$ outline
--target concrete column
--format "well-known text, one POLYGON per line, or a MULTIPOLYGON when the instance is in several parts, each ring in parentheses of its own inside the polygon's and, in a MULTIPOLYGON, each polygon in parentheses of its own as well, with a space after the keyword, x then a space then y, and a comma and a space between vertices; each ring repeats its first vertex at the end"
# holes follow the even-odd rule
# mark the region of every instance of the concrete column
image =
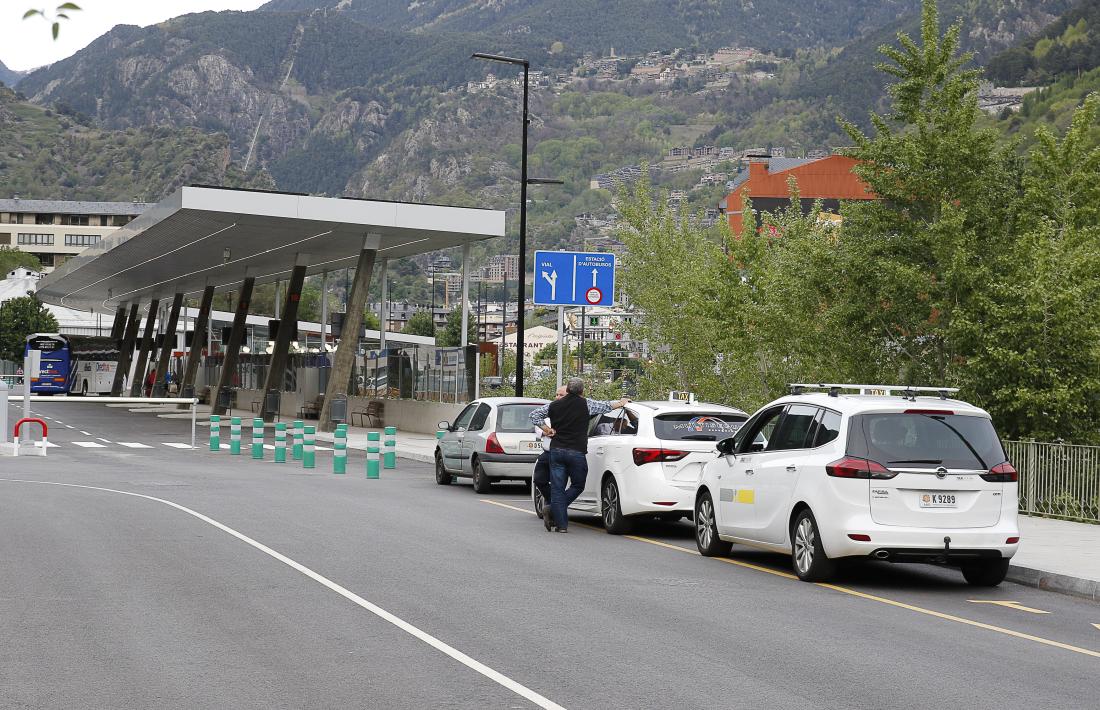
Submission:
POLYGON ((178 321, 184 294, 178 291, 173 298, 164 331, 163 345, 159 354, 152 393, 154 397, 164 397, 167 393, 165 378, 176 342, 178 321))
POLYGON ((369 234, 365 239, 357 261, 355 275, 348 300, 343 327, 343 336, 334 354, 333 362, 320 416, 319 426, 321 431, 330 432, 335 429, 331 417, 331 403, 335 394, 346 392, 358 348, 358 337, 362 324, 362 317, 367 300, 370 282, 380 242, 380 234, 369 234))
POLYGON ((229 341, 224 347, 224 358, 218 386, 213 395, 212 414, 219 415, 224 415, 227 408, 221 405, 219 394, 224 391, 228 391, 232 386, 232 380, 237 364, 240 347, 245 334, 246 319, 255 282, 255 276, 246 276, 240 289, 229 341))
POLYGON ((183 378, 180 384, 180 396, 184 396, 188 389, 194 385, 204 346, 206 345, 209 326, 209 318, 214 292, 214 286, 208 284, 204 289, 200 302, 199 311, 193 322, 193 337, 183 378))
POLYGON ((157 314, 159 307, 159 299, 153 299, 149 306, 144 333, 140 343, 137 361, 131 383, 130 392, 131 397, 142 397, 146 369, 148 362, 149 353, 152 348, 157 314))
POLYGON ((381 288, 381 301, 379 311, 379 326, 380 350, 385 350, 387 346, 387 323, 389 318, 388 297, 388 259, 382 259, 380 266, 381 288))
POLYGON ((134 346, 138 330, 138 311, 139 305, 136 303, 130 304, 126 325, 119 350, 119 358, 110 396, 118 397, 123 395, 125 381, 132 359, 134 346))
POLYGON ((468 346, 469 302, 469 270, 470 248, 469 243, 464 243, 462 249, 462 282, 461 325, 461 338, 460 342, 463 347, 468 346))
MULTIPOLYGON (((282 316, 274 343, 263 394, 265 398, 268 391, 275 390, 282 393, 285 372, 291 338, 297 324, 297 312, 309 257, 309 254, 297 254, 291 277, 287 285, 285 302, 281 311, 282 316)), ((263 418, 265 422, 272 422, 278 412, 269 410, 263 406, 263 418)))
POLYGON ((124 337, 125 331, 127 312, 125 304, 121 304, 118 308, 115 313, 110 336, 113 340, 120 340, 124 337))

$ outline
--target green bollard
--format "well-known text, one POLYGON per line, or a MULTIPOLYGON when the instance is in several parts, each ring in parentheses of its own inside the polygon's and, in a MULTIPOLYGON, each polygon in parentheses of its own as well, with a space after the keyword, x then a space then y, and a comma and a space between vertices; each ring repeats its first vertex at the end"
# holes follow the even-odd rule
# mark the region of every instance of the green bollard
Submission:
POLYGON ((378 431, 368 432, 368 440, 366 470, 366 479, 378 479, 380 475, 379 445, 380 435, 378 431))
POLYGON ((295 420, 292 424, 293 430, 293 436, 292 455, 294 460, 302 460, 303 456, 303 421, 299 420, 295 420))
POLYGON ((304 432, 303 455, 303 467, 307 469, 311 469, 315 468, 315 426, 306 426, 304 432))
POLYGON ((252 440, 251 451, 253 459, 262 460, 264 457, 264 450, 263 446, 265 436, 263 419, 254 417, 252 425, 252 440))
POLYGON ((280 422, 275 425, 275 438, 274 463, 286 463, 286 440, 287 436, 285 423, 280 422))
POLYGON ((241 421, 240 417, 231 417, 231 433, 230 450, 232 455, 240 455, 241 451, 241 421))
POLYGON ((396 427, 388 426, 384 428, 383 457, 383 468, 388 469, 394 469, 396 466, 396 427))
POLYGON ((210 451, 220 451, 220 416, 216 415, 212 415, 210 418, 210 432, 209 447, 210 451))
POLYGON ((336 428, 334 436, 333 449, 333 474, 346 474, 347 450, 347 430, 345 425, 341 425, 336 428))

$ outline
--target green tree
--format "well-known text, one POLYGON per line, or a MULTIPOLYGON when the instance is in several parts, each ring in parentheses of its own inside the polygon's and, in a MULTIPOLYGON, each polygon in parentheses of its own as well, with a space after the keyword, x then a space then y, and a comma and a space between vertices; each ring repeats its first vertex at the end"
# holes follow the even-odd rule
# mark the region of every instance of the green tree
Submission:
MULTIPOLYGON (((462 341, 461 334, 461 324, 462 312, 461 307, 456 307, 449 314, 444 328, 437 335, 437 345, 445 347, 456 347, 461 345, 462 341)), ((467 339, 469 343, 477 343, 476 323, 472 319, 468 319, 468 324, 467 331, 468 335, 467 339)))
POLYGON ((0 246, 0 279, 4 278, 10 272, 15 269, 20 267, 29 269, 33 271, 42 271, 42 266, 38 258, 30 253, 21 251, 9 246, 0 246))
POLYGON ((9 300, 0 305, 0 358, 18 362, 23 361, 26 337, 35 332, 58 332, 59 326, 56 319, 33 294, 9 300))
POLYGON ((404 334, 432 337, 436 335, 435 328, 431 314, 427 311, 418 311, 410 317, 403 330, 404 334))

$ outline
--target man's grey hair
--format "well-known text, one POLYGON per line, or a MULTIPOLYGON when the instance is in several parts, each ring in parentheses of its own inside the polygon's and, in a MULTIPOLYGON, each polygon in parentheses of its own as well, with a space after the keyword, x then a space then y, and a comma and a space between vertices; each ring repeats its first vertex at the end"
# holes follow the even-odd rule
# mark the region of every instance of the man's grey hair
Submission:
POLYGON ((572 394, 579 395, 583 394, 584 388, 584 382, 582 378, 574 377, 569 379, 566 388, 567 393, 572 394))

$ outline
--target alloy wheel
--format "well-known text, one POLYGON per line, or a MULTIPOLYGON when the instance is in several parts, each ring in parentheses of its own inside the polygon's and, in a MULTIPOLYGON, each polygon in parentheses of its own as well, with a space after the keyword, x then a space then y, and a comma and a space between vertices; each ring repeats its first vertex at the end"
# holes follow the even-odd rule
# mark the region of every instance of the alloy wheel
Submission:
POLYGON ((615 525, 619 502, 617 488, 612 478, 604 485, 603 506, 603 519, 606 528, 613 528, 615 525))
POLYGON ((699 502, 696 517, 696 534, 699 544, 703 547, 709 547, 712 541, 713 535, 713 508, 710 500, 705 498, 699 502))
POLYGON ((807 517, 801 520, 796 529, 794 543, 794 553, 795 563, 802 574, 806 574, 810 569, 813 563, 816 534, 811 519, 807 517))

